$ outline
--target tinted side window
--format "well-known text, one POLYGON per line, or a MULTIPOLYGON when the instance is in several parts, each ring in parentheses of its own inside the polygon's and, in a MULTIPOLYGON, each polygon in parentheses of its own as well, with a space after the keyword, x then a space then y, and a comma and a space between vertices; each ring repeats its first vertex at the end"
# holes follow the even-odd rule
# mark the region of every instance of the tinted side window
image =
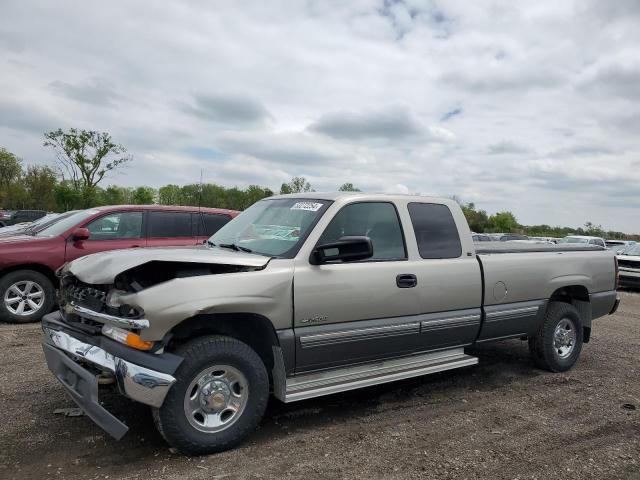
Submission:
POLYGON ((452 215, 448 207, 440 204, 416 203, 409 203, 408 208, 417 241, 419 252, 422 258, 427 259, 454 258, 460 257, 462 253, 461 243, 456 225, 452 215))
POLYGON ((148 232, 148 237, 152 238, 163 237, 188 237, 192 236, 191 229, 191 212, 150 212, 148 219, 149 223, 148 232))
POLYGON ((143 212, 118 212, 101 217, 93 221, 86 226, 91 234, 89 240, 131 239, 142 237, 142 232, 143 212))
POLYGON ((192 217, 193 225, 192 227, 193 235, 209 237, 215 233, 223 226, 231 220, 231 217, 227 215, 219 214, 194 213, 192 217))
POLYGON ((348 205, 341 209, 331 221, 319 240, 318 244, 335 242, 344 236, 368 236, 371 240, 373 247, 373 255, 370 260, 406 259, 406 253, 402 231, 397 213, 393 204, 386 202, 362 202, 348 205))

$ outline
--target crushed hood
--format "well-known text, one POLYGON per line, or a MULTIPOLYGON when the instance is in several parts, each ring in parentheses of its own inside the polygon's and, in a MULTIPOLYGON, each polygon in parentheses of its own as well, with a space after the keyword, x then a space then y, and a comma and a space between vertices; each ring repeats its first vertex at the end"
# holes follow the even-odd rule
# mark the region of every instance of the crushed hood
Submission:
POLYGON ((182 262, 187 263, 232 265, 260 268, 265 266, 270 261, 270 257, 215 247, 211 248, 201 246, 195 247, 141 248, 110 251, 85 256, 69 263, 63 267, 62 273, 70 273, 83 282, 91 284, 111 284, 119 273, 152 261, 182 262))

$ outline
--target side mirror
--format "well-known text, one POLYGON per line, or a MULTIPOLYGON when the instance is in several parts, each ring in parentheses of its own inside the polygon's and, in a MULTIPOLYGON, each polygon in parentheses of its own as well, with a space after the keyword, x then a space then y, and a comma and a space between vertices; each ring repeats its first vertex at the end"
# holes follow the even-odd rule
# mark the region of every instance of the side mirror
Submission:
POLYGON ((373 247, 370 238, 365 236, 345 236, 335 242, 318 245, 313 251, 311 256, 310 263, 317 265, 337 261, 347 262, 365 259, 373 256, 373 247))
POLYGON ((90 238, 90 233, 88 229, 86 228, 78 228, 73 232, 72 237, 74 241, 81 241, 86 240, 90 238))

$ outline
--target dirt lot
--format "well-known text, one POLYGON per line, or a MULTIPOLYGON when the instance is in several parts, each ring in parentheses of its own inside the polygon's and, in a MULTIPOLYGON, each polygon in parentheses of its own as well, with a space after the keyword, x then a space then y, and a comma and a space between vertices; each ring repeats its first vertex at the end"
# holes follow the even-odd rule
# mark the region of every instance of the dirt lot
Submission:
POLYGON ((505 341, 473 350, 481 364, 470 368, 287 405, 272 401, 261 427, 240 449, 203 458, 188 458, 170 452, 154 429, 146 407, 109 399, 112 408, 132 429, 120 443, 112 440, 85 417, 64 417, 53 413, 55 409, 74 406, 46 368, 39 342, 39 326, 0 325, 0 395, 3 411, 0 423, 0 478, 216 479, 221 478, 457 478, 523 479, 572 478, 640 478, 640 294, 623 292, 620 312, 595 322, 591 342, 585 347, 577 367, 565 374, 553 374, 534 369, 529 361, 525 341, 505 341))

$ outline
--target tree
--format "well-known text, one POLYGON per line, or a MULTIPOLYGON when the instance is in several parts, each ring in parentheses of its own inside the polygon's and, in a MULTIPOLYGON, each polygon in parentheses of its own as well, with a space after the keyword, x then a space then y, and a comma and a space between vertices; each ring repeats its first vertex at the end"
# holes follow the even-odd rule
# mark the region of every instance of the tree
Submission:
POLYGON ((155 195, 155 188, 141 186, 136 188, 133 192, 132 199, 132 203, 138 205, 142 205, 153 204, 155 195))
POLYGON ((110 135, 106 132, 79 130, 72 128, 66 131, 60 129, 45 133, 44 146, 52 147, 55 152, 63 180, 68 180, 74 189, 81 192, 85 198, 85 203, 89 204, 95 200, 98 185, 108 173, 116 169, 131 160, 124 146, 113 143, 110 135))
POLYGON ((361 190, 357 188, 353 185, 353 183, 348 182, 341 185, 338 190, 340 191, 349 192, 360 192, 361 190))
POLYGON ((179 186, 173 184, 169 184, 159 188, 158 193, 158 200, 159 204, 164 205, 182 205, 181 190, 179 186))
POLYGON ((22 161, 14 154, 4 148, 0 148, 0 207, 9 208, 15 208, 19 200, 21 187, 18 182, 23 173, 22 166, 22 161))
POLYGON ((29 166, 23 180, 23 184, 28 194, 28 198, 26 204, 29 208, 51 211, 55 210, 56 206, 56 200, 55 191, 57 183, 57 177, 55 172, 50 167, 44 166, 40 167, 34 166, 29 166))
POLYGON ((281 186, 280 193, 284 194, 307 192, 313 191, 311 186, 309 182, 308 183, 304 177, 293 177, 289 183, 283 183, 281 186))
POLYGON ((489 229, 490 224, 488 215, 485 210, 476 210, 474 203, 469 203, 467 204, 462 204, 461 207, 470 228, 474 232, 482 233, 489 229))
POLYGON ((15 155, 4 148, 0 148, 0 186, 6 188, 13 182, 17 181, 22 174, 22 160, 15 155))
POLYGON ((514 232, 520 227, 515 217, 512 213, 508 211, 499 212, 489 218, 489 222, 492 223, 496 231, 504 233, 509 233, 514 232))

